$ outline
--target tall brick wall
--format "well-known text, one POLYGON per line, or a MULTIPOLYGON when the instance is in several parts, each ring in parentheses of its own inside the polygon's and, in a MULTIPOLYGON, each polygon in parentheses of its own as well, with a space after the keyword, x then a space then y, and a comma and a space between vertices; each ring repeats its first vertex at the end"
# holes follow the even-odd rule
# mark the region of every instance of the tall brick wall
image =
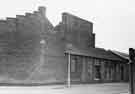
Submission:
POLYGON ((66 41, 69 43, 72 43, 79 46, 80 47, 84 48, 95 47, 95 34, 93 32, 93 23, 87 21, 73 15, 67 13, 63 13, 62 18, 62 23, 64 28, 66 41))
POLYGON ((0 83, 30 83, 32 82, 37 83, 58 82, 64 82, 65 78, 65 72, 66 64, 64 59, 64 43, 61 37, 60 36, 59 32, 54 32, 53 29, 54 28, 45 15, 46 9, 42 7, 39 7, 38 11, 34 11, 33 13, 27 13, 24 15, 16 15, 16 18, 8 18, 5 20, 0 20, 0 83), (44 39, 46 43, 44 44, 44 48, 43 48, 41 43, 39 42, 43 39, 44 39), (42 54, 43 50, 46 53, 42 54))
POLYGON ((43 64, 42 61, 40 66, 41 66, 38 70, 38 67, 31 76, 31 78, 30 76, 31 81, 41 82, 50 83, 61 82, 65 82, 66 78, 66 70, 67 70, 65 57, 64 55, 64 51, 65 45, 63 41, 59 35, 58 33, 60 32, 55 32, 55 33, 51 35, 52 36, 48 38, 46 44, 47 42, 47 46, 45 47, 44 62, 43 64))

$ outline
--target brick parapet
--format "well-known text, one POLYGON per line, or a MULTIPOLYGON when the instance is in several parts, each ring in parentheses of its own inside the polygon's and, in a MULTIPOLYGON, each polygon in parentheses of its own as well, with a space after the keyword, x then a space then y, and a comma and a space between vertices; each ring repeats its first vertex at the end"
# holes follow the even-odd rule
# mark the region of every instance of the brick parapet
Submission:
POLYGON ((8 24, 9 23, 13 25, 16 21, 26 19, 30 17, 42 17, 43 18, 44 17, 45 19, 46 15, 46 8, 44 7, 39 7, 37 11, 35 11, 32 13, 25 13, 25 15, 16 15, 16 17, 15 18, 7 17, 6 19, 2 19, 0 20, 0 24, 8 24))

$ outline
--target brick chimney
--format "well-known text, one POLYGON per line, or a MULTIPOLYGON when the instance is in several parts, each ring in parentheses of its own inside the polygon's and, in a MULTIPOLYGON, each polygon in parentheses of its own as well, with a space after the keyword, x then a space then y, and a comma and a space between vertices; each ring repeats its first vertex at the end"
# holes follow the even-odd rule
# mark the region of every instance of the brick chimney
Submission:
POLYGON ((40 6, 38 9, 38 11, 42 14, 40 15, 46 16, 46 7, 40 6))

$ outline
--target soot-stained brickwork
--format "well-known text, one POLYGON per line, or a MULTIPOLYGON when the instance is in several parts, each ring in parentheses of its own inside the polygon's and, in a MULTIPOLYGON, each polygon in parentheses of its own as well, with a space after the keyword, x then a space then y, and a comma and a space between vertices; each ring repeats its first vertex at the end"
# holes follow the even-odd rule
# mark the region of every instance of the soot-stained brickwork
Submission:
MULTIPOLYGON (((73 56, 74 57, 81 58, 77 60, 79 60, 81 67, 79 67, 79 73, 74 73, 75 80, 78 79, 80 79, 77 81, 89 82, 93 82, 95 73, 94 72, 94 66, 87 66, 89 65, 93 65, 95 61, 93 61, 93 60, 97 59, 102 58, 103 61, 109 58, 110 61, 113 61, 112 57, 116 59, 115 61, 120 61, 122 60, 115 56, 113 56, 106 51, 102 51, 104 55, 100 54, 100 51, 95 48, 95 35, 93 32, 93 23, 80 18, 71 14, 67 13, 63 13, 62 16, 62 20, 59 24, 54 27, 51 22, 50 22, 46 16, 46 8, 42 7, 39 7, 37 11, 35 11, 32 13, 25 13, 25 15, 16 15, 16 18, 12 18, 8 17, 7 18, 6 20, 0 20, 0 83, 21 84, 28 84, 37 83, 41 84, 54 83, 66 83, 67 81, 68 61, 69 63, 67 55, 68 53, 67 46, 75 47, 79 47, 80 50, 76 50, 72 49, 71 52, 73 56), (92 62, 88 62, 89 58, 91 61, 91 57, 92 58, 92 62), (92 54, 97 54, 95 53, 99 53, 99 55, 94 55, 92 54), (91 73, 91 77, 87 76, 91 73), (92 68, 88 70, 88 67, 92 68), (94 57, 96 56, 101 56, 99 57, 94 57), (104 57, 107 56, 107 58, 104 57), (75 75, 78 74, 80 75, 75 75)), ((74 80, 72 77, 71 78, 71 80, 74 80)), ((72 55, 71 58, 72 59, 72 55)), ((72 64, 72 60, 71 61, 72 64)))
POLYGON ((62 20, 63 26, 64 24, 64 28, 65 34, 64 32, 66 40, 68 43, 72 43, 79 46, 80 47, 84 48, 95 47, 95 34, 93 32, 93 23, 91 22, 89 22, 85 20, 71 14, 67 13, 63 13, 62 20))
POLYGON ((27 13, 24 15, 16 15, 16 18, 8 18, 5 20, 0 20, 0 49, 1 47, 0 54, 0 83, 21 83, 42 82, 46 81, 46 82, 50 81, 54 81, 64 79, 63 73, 64 71, 60 69, 65 67, 63 67, 64 62, 63 61, 64 51, 63 43, 60 37, 57 36, 57 32, 53 32, 53 26, 47 18, 45 14, 46 10, 44 7, 39 7, 38 11, 34 11, 33 13, 27 13), (41 44, 40 41, 41 41, 44 40, 46 44, 41 44), (59 73, 60 75, 56 74, 59 73), (42 52, 44 51, 45 53, 42 52))

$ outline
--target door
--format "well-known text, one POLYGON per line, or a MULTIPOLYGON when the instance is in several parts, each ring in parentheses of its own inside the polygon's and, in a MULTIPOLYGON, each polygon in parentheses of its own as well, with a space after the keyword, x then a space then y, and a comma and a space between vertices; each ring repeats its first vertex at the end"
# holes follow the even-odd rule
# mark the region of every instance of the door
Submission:
POLYGON ((80 81, 81 79, 82 63, 81 60, 79 59, 82 59, 78 56, 72 56, 71 63, 71 81, 80 81))

